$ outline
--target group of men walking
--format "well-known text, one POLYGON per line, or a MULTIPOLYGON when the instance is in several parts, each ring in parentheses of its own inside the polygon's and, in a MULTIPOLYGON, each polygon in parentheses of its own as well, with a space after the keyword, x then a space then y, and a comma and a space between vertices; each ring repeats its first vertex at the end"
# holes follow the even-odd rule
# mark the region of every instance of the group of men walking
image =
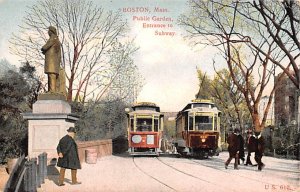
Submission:
MULTIPOLYGON (((233 132, 231 129, 227 139, 228 147, 229 157, 225 163, 225 168, 227 169, 232 159, 235 159, 234 165, 234 169, 238 169, 238 165, 240 164, 240 160, 245 161, 244 144, 244 139, 242 135, 240 134, 240 130, 235 128, 233 132)), ((254 158, 257 163, 258 169, 260 171, 264 168, 265 164, 263 163, 262 162, 262 158, 264 150, 264 140, 262 136, 261 137, 261 133, 257 132, 253 135, 252 131, 248 131, 247 136, 247 151, 248 151, 245 165, 251 165, 256 166, 251 162, 250 157, 252 152, 256 153, 254 158)))

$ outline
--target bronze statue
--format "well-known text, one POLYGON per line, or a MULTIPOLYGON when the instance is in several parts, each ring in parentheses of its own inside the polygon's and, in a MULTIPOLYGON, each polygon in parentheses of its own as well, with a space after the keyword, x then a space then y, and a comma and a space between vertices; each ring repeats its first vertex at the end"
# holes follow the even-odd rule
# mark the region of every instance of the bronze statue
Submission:
POLYGON ((61 44, 58 38, 56 28, 52 26, 51 25, 48 29, 49 39, 46 44, 41 48, 42 52, 45 56, 45 62, 44 71, 48 76, 48 92, 52 93, 56 93, 60 90, 57 88, 61 86, 56 84, 59 82, 60 63, 61 61, 61 44))

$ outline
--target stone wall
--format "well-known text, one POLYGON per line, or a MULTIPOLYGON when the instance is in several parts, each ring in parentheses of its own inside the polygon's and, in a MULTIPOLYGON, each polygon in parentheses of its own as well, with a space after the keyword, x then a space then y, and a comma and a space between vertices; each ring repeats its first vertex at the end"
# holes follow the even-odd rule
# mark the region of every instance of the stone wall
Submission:
POLYGON ((79 141, 77 142, 78 148, 79 158, 81 163, 85 162, 85 150, 90 149, 96 149, 97 151, 97 157, 99 158, 105 156, 112 155, 112 141, 111 139, 107 139, 107 140, 86 141, 79 141))

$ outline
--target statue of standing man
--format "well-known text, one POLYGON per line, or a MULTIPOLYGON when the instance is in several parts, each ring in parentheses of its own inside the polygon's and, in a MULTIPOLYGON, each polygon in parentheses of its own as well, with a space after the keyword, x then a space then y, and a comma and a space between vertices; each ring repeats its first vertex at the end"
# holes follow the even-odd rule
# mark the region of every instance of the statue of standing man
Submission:
POLYGON ((60 90, 58 90, 59 85, 57 85, 59 82, 60 65, 61 59, 61 44, 58 38, 56 28, 52 26, 51 25, 48 29, 48 33, 50 37, 48 41, 46 43, 42 48, 42 52, 45 56, 45 62, 44 71, 48 76, 48 92, 52 93, 56 93, 60 90))

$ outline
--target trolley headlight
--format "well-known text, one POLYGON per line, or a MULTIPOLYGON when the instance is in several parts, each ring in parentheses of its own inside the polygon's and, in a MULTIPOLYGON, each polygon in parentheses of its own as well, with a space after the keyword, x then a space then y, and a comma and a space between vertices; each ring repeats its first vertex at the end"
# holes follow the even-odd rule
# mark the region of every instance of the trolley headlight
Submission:
POLYGON ((133 143, 140 143, 142 141, 142 137, 139 135, 134 135, 134 137, 133 135, 131 139, 133 143))
POLYGON ((206 140, 207 139, 203 138, 200 140, 204 143, 206 140))

